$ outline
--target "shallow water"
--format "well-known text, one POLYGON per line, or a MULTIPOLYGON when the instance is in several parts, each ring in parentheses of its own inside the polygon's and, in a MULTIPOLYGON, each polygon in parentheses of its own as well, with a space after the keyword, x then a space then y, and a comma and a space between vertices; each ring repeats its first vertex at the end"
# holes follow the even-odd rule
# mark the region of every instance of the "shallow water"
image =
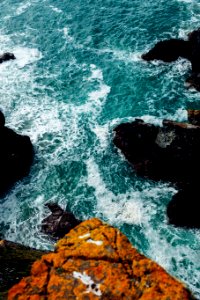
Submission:
POLYGON ((0 65, 0 86, 1 108, 6 117, 7 125, 21 133, 29 135, 35 147, 36 157, 29 177, 18 183, 8 196, 0 200, 0 232, 5 238, 38 248, 50 249, 52 245, 40 231, 41 219, 49 213, 44 208, 44 202, 57 201, 63 208, 67 206, 79 219, 86 219, 96 216, 121 229, 138 249, 156 261, 171 273, 186 283, 189 288, 200 298, 200 231, 186 230, 167 225, 166 206, 176 191, 171 184, 153 182, 137 177, 135 172, 112 143, 113 129, 117 124, 140 117, 153 123, 160 122, 164 118, 182 121, 186 120, 186 108, 199 108, 199 94, 184 87, 184 82, 190 70, 190 63, 181 59, 171 64, 157 63, 147 63, 141 60, 140 56, 160 39, 174 37, 186 37, 188 33, 199 26, 200 16, 200 2, 192 0, 149 1, 129 0, 87 0, 83 1, 33 0, 24 1, 5 0, 1 2, 0 19, 0 52, 9 51, 14 53, 17 59, 0 65))

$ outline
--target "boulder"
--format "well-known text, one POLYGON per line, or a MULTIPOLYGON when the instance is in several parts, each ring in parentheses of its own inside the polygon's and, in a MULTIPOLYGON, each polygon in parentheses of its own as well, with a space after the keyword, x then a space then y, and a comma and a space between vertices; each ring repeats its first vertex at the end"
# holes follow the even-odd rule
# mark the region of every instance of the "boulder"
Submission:
POLYGON ((20 299, 27 300, 64 299, 89 299, 93 300, 98 299, 129 300, 164 300, 168 299, 179 300, 192 300, 194 298, 184 285, 168 274, 164 269, 154 262, 138 252, 130 243, 126 237, 117 229, 103 223, 97 219, 92 219, 82 223, 72 230, 62 239, 58 242, 54 253, 44 255, 40 260, 35 262, 32 267, 30 276, 23 279, 9 290, 8 300, 20 299))
POLYGON ((134 122, 121 124, 115 128, 114 144, 122 151, 125 156, 134 167, 137 173, 142 176, 148 177, 155 180, 164 180, 173 182, 180 186, 197 180, 196 172, 195 171, 200 169, 200 127, 198 126, 187 123, 180 123, 164 119, 162 127, 147 123, 141 120, 135 120, 134 122))
POLYGON ((16 181, 21 179, 29 173, 30 167, 32 163, 34 154, 33 147, 29 137, 27 136, 20 135, 15 132, 11 129, 4 126, 5 120, 4 116, 1 111, 0 116, 0 144, 1 142, 0 151, 0 195, 3 195, 16 181))
POLYGON ((168 205, 167 210, 168 219, 170 224, 172 224, 176 226, 190 228, 200 228, 199 207, 199 202, 200 204, 198 185, 195 185, 191 184, 178 191, 178 193, 174 195, 171 201, 168 205))
POLYGON ((1 265, 0 272, 0 300, 7 299, 7 293, 9 289, 21 279, 29 274, 31 267, 34 261, 38 259, 47 252, 38 250, 28 247, 9 241, 4 240, 0 240, 0 267, 1 265))
POLYGON ((51 236, 56 239, 59 238, 64 237, 64 235, 68 233, 71 229, 78 225, 81 221, 77 220, 74 215, 70 212, 64 211, 58 204, 54 203, 47 203, 46 205, 52 213, 42 221, 42 232, 51 236))
POLYGON ((5 52, 7 53, 5 53, 1 55, 0 56, 0 64, 6 61, 12 60, 16 59, 16 58, 13 53, 5 52))

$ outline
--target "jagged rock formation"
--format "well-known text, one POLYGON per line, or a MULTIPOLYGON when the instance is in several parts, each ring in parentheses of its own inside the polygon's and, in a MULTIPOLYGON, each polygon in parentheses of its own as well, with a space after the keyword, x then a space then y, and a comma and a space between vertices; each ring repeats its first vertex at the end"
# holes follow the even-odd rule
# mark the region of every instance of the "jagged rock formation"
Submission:
POLYGON ((165 62, 172 62, 176 60, 180 57, 186 58, 189 59, 191 58, 191 51, 190 42, 179 39, 169 39, 171 40, 166 40, 158 42, 150 51, 142 55, 142 58, 147 61, 156 60, 161 60, 165 62))
POLYGON ((46 253, 46 251, 41 251, 24 246, 19 244, 4 240, 0 240, 0 245, 0 300, 7 299, 7 292, 12 286, 12 285, 17 283, 21 279, 25 276, 28 276, 29 272, 30 272, 31 266, 35 260, 39 259, 42 255, 46 253))
POLYGON ((199 91, 200 91, 200 29, 198 29, 188 34, 188 39, 187 41, 180 39, 171 39, 158 42, 150 51, 142 55, 143 59, 148 61, 155 60, 161 60, 165 62, 171 62, 176 60, 180 57, 188 59, 191 63, 192 69, 192 73, 186 81, 188 87, 193 87, 199 91))
POLYGON ((0 112, 0 143, 1 141, 0 154, 0 195, 3 195, 16 181, 21 179, 28 174, 33 160, 34 151, 29 137, 17 134, 12 129, 5 127, 5 120, 4 116, 2 112, 0 112))
POLYGON ((67 211, 64 211, 58 204, 54 203, 48 203, 44 206, 47 206, 51 212, 51 214, 42 221, 42 227, 41 225, 42 232, 43 232, 51 236, 55 239, 62 238, 66 234, 73 228, 78 225, 81 221, 77 220, 73 214, 67 211))
POLYGON ((0 64, 6 61, 12 60, 16 59, 16 58, 13 53, 5 52, 7 53, 5 53, 1 55, 0 56, 0 64))
POLYGON ((135 120, 134 122, 121 124, 114 129, 115 133, 114 142, 117 147, 123 152, 125 156, 134 166, 138 174, 156 180, 164 180, 173 182, 179 185, 196 181, 197 179, 195 172, 200 166, 200 127, 198 126, 187 123, 180 123, 167 120, 163 120, 163 126, 161 127, 146 123, 142 120, 135 120))
POLYGON ((114 129, 115 133, 114 142, 116 146, 120 149, 139 175, 150 178, 154 180, 162 180, 174 182, 177 187, 181 189, 173 198, 167 209, 167 214, 169 219, 169 223, 173 224, 177 226, 182 226, 192 228, 200 228, 198 209, 198 194, 197 189, 199 182, 199 178, 197 174, 200 167, 200 111, 196 110, 188 110, 188 119, 190 123, 182 123, 166 120, 163 121, 163 126, 161 127, 146 123, 142 120, 138 119, 131 123, 127 123, 121 124, 114 129))
POLYGON ((11 288, 8 295, 8 300, 35 300, 54 299, 59 300, 68 299, 98 299, 129 300, 133 299, 148 300, 184 300, 194 299, 188 290, 178 281, 165 272, 163 268, 141 254, 133 247, 125 236, 118 230, 110 226, 103 223, 97 219, 91 219, 80 224, 62 239, 58 243, 56 247, 55 253, 44 255, 41 259, 33 264, 30 276, 21 280, 19 283, 11 288))

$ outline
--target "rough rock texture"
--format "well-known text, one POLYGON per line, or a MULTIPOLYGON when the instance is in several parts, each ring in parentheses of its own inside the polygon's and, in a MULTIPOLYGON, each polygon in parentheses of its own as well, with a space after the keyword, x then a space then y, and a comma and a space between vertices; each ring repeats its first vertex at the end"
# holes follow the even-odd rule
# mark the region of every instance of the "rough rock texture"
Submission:
POLYGON ((200 29, 198 29, 188 34, 188 39, 187 41, 179 39, 171 39, 158 42, 150 51, 142 55, 142 58, 147 61, 156 60, 161 60, 165 62, 171 62, 176 60, 180 57, 188 59, 191 63, 192 69, 192 73, 186 81, 188 88, 193 87, 199 91, 200 91, 200 29))
POLYGON ((99 219, 92 219, 82 223, 74 229, 62 239, 58 242, 55 253, 44 255, 40 261, 37 261, 33 264, 30 276, 21 280, 20 283, 12 287, 9 292, 8 300, 42 300, 47 299, 51 300, 96 299, 131 300, 178 300, 194 299, 186 288, 179 282, 166 273, 162 268, 152 261, 139 253, 130 243, 127 238, 116 229, 108 225, 104 224, 99 219))
POLYGON ((12 287, 12 285, 17 283, 21 279, 25 276, 28 276, 29 272, 30 272, 31 266, 35 260, 40 258, 46 251, 41 251, 24 246, 19 244, 4 240, 1 240, 0 243, 0 300, 7 299, 7 293, 8 289, 12 287))
POLYGON ((198 180, 198 178, 195 173, 195 170, 199 170, 200 166, 200 127, 187 123, 180 123, 167 120, 163 120, 163 127, 156 126, 152 124, 148 124, 141 120, 137 120, 133 122, 121 124, 114 129, 115 131, 114 143, 122 151, 125 156, 134 166, 139 175, 147 177, 156 180, 167 180, 178 184, 178 186, 198 180))
POLYGON ((14 54, 7 52, 1 55, 0 56, 0 64, 6 61, 13 60, 17 58, 14 56, 14 54))
POLYGON ((180 190, 177 194, 173 196, 172 201, 168 204, 167 212, 169 223, 178 226, 192 228, 200 228, 198 187, 199 183, 199 177, 197 174, 200 167, 200 111, 188 109, 188 121, 191 123, 182 123, 166 120, 163 121, 163 126, 161 127, 146 123, 144 121, 137 119, 134 122, 121 124, 115 128, 114 144, 118 147, 133 166, 138 174, 156 180, 164 180, 174 182, 180 190))
POLYGON ((48 203, 44 206, 47 206, 51 212, 51 214, 42 221, 42 232, 43 232, 51 236, 55 239, 64 237, 64 235, 68 233, 71 229, 78 225, 81 221, 77 220, 73 214, 71 212, 65 211, 58 205, 55 203, 48 203))
POLYGON ((2 195, 18 180, 27 175, 30 169, 33 159, 33 147, 31 143, 30 138, 27 136, 20 135, 16 133, 11 129, 4 126, 5 122, 4 116, 1 111, 0 114, 0 162, 0 195, 2 195))
POLYGON ((189 110, 187 110, 188 114, 188 122, 191 124, 195 125, 200 126, 200 110, 187 109, 189 110))

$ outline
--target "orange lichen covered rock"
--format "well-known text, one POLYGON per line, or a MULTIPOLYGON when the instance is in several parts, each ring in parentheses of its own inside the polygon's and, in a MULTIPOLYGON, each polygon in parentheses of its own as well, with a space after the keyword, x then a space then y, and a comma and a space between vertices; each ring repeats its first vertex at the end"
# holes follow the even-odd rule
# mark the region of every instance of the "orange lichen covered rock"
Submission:
POLYGON ((61 300, 66 299, 71 300, 75 299, 84 300, 109 299, 118 300, 184 300, 193 299, 189 291, 178 281, 165 272, 163 268, 141 254, 133 247, 125 236, 118 230, 104 223, 97 219, 92 219, 82 223, 72 230, 62 239, 58 242, 54 253, 44 255, 40 261, 37 261, 33 264, 30 277, 25 278, 18 284, 11 288, 8 295, 8 300, 61 300))

